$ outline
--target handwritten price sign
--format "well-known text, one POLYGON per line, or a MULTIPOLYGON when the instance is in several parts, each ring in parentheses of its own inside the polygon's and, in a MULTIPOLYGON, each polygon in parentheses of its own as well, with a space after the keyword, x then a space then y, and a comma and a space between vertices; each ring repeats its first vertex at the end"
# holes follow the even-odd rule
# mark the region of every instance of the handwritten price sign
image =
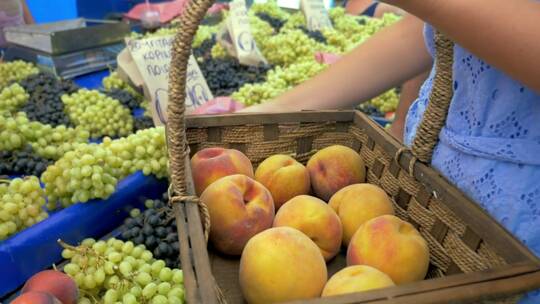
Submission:
POLYGON ((305 17, 308 29, 311 30, 320 30, 326 28, 332 28, 332 24, 329 17, 323 0, 301 0, 301 7, 305 17))
MULTIPOLYGON (((151 97, 151 108, 153 120, 155 125, 165 125, 167 121, 168 87, 169 75, 171 56, 171 48, 173 40, 173 36, 166 36, 137 40, 127 40, 127 47, 143 79, 148 92, 151 97)), ((186 86, 186 109, 189 112, 202 105, 213 98, 212 94, 206 82, 194 57, 190 56, 188 63, 186 86)))

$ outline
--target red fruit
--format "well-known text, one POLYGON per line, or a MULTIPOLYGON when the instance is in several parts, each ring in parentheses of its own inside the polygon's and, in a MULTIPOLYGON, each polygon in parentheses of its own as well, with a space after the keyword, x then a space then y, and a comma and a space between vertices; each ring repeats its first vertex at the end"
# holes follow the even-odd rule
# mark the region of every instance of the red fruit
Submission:
POLYGON ((37 291, 49 293, 58 299, 63 304, 76 304, 78 297, 78 289, 76 284, 72 278, 61 272, 53 270, 46 270, 38 273, 31 277, 25 284, 22 290, 22 294, 31 291, 37 291))
POLYGON ((48 293, 36 291, 30 291, 25 293, 24 293, 19 296, 14 300, 10 303, 13 304, 62 304, 57 298, 52 295, 48 293))

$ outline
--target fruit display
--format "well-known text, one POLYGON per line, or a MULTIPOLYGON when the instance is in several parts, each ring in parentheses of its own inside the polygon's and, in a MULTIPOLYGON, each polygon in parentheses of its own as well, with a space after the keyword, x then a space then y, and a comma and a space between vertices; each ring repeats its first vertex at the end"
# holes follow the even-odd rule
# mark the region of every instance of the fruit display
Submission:
POLYGON ((64 267, 64 272, 72 278, 78 286, 81 298, 78 303, 102 303, 106 304, 119 302, 131 304, 140 303, 184 303, 183 273, 180 269, 169 268, 163 260, 155 259, 152 253, 143 245, 136 245, 130 241, 125 242, 114 238, 106 240, 85 239, 79 246, 73 246, 60 241, 59 242, 63 248, 62 256, 69 261, 64 267))
POLYGON ((31 145, 27 145, 26 147, 20 150, 10 151, 0 151, 0 176, 4 175, 11 176, 20 176, 27 175, 40 176, 53 161, 42 157, 35 154, 31 145))
POLYGON ((29 97, 24 88, 18 83, 15 83, 11 85, 4 88, 0 91, 0 111, 13 111, 23 105, 28 101, 29 97))
POLYGON ((426 277, 430 256, 426 241, 411 224, 395 216, 394 202, 382 188, 365 182, 366 170, 362 157, 352 148, 340 145, 332 145, 321 149, 312 155, 305 166, 289 155, 272 155, 261 162, 256 169, 254 181, 249 159, 241 151, 221 148, 206 148, 195 153, 191 160, 193 177, 198 190, 204 189, 199 200, 209 209, 210 225, 209 249, 229 260, 239 256, 239 279, 241 291, 247 303, 268 303, 316 298, 365 291, 418 281, 426 277), (347 267, 341 268, 327 281, 328 271, 336 271, 335 266, 346 262, 347 267))
POLYGON ((0 241, 5 239, 14 234, 47 218, 48 214, 42 209, 46 202, 45 198, 45 194, 41 187, 37 177, 16 178, 11 180, 0 180, 0 241))
MULTIPOLYGON (((26 282, 21 291, 23 295, 29 292, 40 292, 47 293, 53 296, 63 304, 76 304, 79 296, 79 291, 74 280, 67 275, 57 270, 45 270, 34 275, 26 282)), ((35 303, 41 303, 40 301, 35 303)))

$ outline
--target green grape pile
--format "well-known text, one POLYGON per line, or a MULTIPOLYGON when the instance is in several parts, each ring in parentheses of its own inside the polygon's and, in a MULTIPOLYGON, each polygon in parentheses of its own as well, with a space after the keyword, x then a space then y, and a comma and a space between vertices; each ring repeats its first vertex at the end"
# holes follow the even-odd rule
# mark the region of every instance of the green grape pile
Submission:
POLYGON ((292 30, 296 29, 302 26, 306 26, 306 23, 304 15, 302 12, 297 12, 295 13, 290 15, 285 23, 281 29, 281 31, 285 31, 292 30))
POLYGON ((285 20, 289 18, 290 18, 290 14, 278 6, 276 1, 267 1, 264 3, 255 3, 250 7, 249 12, 256 15, 257 14, 262 13, 281 20, 285 20))
POLYGON ((75 128, 69 128, 62 125, 54 127, 36 122, 29 122, 29 124, 24 124, 20 126, 21 131, 25 136, 25 140, 29 142, 36 154, 48 159, 57 159, 64 155, 67 152, 73 150, 81 144, 88 142, 90 134, 89 132, 79 127, 75 128))
POLYGON ((7 86, 13 82, 22 80, 31 75, 39 73, 39 69, 31 63, 26 62, 19 60, 16 61, 0 63, 0 89, 7 86))
POLYGON ((294 63, 287 67, 283 68, 279 66, 268 72, 266 82, 254 84, 247 84, 243 86, 231 96, 233 100, 241 102, 247 105, 252 105, 261 103, 270 100, 274 98, 295 86, 313 77, 325 69, 327 65, 318 63, 313 59, 300 62, 294 63))
POLYGON ((50 210, 67 207, 78 202, 84 203, 93 199, 105 199, 114 193, 118 181, 140 170, 146 175, 153 174, 159 178, 168 177, 168 162, 165 138, 165 131, 163 127, 141 130, 129 136, 113 140, 106 136, 101 144, 80 144, 72 151, 67 152, 44 172, 41 177, 45 187, 45 191, 48 197, 48 206, 50 210))
POLYGON ((3 240, 18 232, 39 222, 47 218, 48 214, 44 211, 43 207, 46 203, 44 191, 41 189, 39 179, 34 176, 23 178, 18 178, 11 180, 0 180, 0 240, 3 240))
POLYGON ((385 113, 392 112, 396 110, 399 103, 399 95, 395 89, 392 89, 376 97, 369 101, 370 104, 377 108, 380 112, 385 113))
POLYGON ((229 55, 227 51, 220 43, 217 43, 212 47, 211 52, 211 57, 215 59, 224 58, 228 57, 229 55))
POLYGON ((121 105, 119 101, 109 97, 95 90, 90 90, 82 89, 70 95, 61 96, 65 106, 65 110, 74 124, 90 132, 91 138, 97 138, 103 136, 125 136, 132 133, 133 129, 133 120, 129 109, 121 105))
POLYGON ((168 156, 166 146, 165 131, 163 127, 156 127, 138 131, 130 136, 113 140, 106 138, 103 141, 102 146, 110 151, 121 159, 121 165, 119 169, 121 178, 140 170, 146 175, 152 174, 159 178, 168 177, 168 156))
POLYGON ((324 52, 334 53, 338 50, 330 46, 317 42, 306 35, 303 31, 296 29, 293 30, 283 31, 280 34, 267 38, 261 51, 270 64, 284 66, 288 66, 294 63, 313 59, 315 52, 319 51, 324 52))
POLYGON ((11 85, 4 88, 0 93, 0 111, 14 111, 27 102, 30 96, 26 92, 23 87, 16 83, 11 85))
POLYGON ((212 38, 218 32, 219 28, 217 25, 212 26, 206 25, 200 25, 194 38, 192 45, 193 48, 199 47, 203 42, 207 40, 212 38))
POLYGON ((250 24, 251 33, 259 49, 265 49, 265 44, 269 37, 274 35, 274 30, 272 26, 259 18, 252 13, 249 13, 248 16, 250 24))
POLYGON ((155 31, 151 32, 148 32, 143 34, 135 32, 132 32, 130 36, 131 39, 145 39, 149 38, 162 37, 176 34, 177 30, 177 28, 173 26, 169 27, 164 27, 160 28, 155 31))
POLYGON ((28 122, 24 114, 18 114, 14 117, 11 113, 3 111, 5 112, 0 112, 0 151, 12 151, 21 148, 26 142, 24 135, 20 132, 19 126, 24 124, 28 122))
POLYGON ((114 304, 118 303, 133 304, 184 304, 184 295, 183 274, 182 270, 168 268, 163 260, 154 259, 152 253, 146 249, 144 245, 135 245, 130 241, 124 242, 114 238, 104 241, 96 241, 92 239, 86 239, 77 247, 69 245, 59 240, 60 245, 64 248, 62 256, 70 261, 65 266, 63 271, 74 279, 82 295, 78 303, 93 303, 114 304))
POLYGON ((109 197, 115 190, 119 175, 118 169, 121 163, 120 158, 112 153, 109 149, 104 148, 97 144, 81 144, 73 151, 68 152, 52 165, 48 167, 41 177, 41 179, 45 186, 45 192, 48 198, 48 210, 54 210, 64 206, 64 208, 79 202, 85 203, 91 199, 98 198, 104 199, 109 197))
POLYGON ((135 98, 139 99, 139 100, 143 98, 143 96, 137 92, 126 82, 119 77, 118 72, 114 71, 115 72, 111 72, 109 76, 103 78, 102 83, 102 84, 106 91, 111 91, 115 89, 119 90, 123 90, 128 92, 134 96, 135 98))

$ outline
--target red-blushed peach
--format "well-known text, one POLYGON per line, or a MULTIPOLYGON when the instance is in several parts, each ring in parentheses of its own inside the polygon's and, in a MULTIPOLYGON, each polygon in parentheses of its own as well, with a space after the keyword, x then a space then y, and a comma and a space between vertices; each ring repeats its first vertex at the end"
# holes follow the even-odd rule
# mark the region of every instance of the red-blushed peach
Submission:
POLYGON ((344 268, 332 276, 328 281, 322 293, 322 297, 352 293, 366 291, 376 289, 383 288, 395 285, 389 276, 375 268, 365 265, 355 265, 344 268))
POLYGON ((263 184, 271 193, 277 210, 286 202, 296 196, 310 193, 310 178, 309 173, 306 167, 291 157, 286 155, 274 155, 264 160, 255 171, 255 179, 263 184))
POLYGON ((239 272, 240 286, 245 299, 250 304, 283 302, 295 300, 301 300, 319 297, 327 280, 327 270, 325 262, 316 244, 302 232, 290 227, 278 227, 269 229, 258 234, 249 240, 241 256, 239 272))
POLYGON ((254 178, 253 168, 251 162, 242 152, 233 149, 215 148, 207 148, 197 152, 192 158, 191 161, 192 174, 196 190, 197 195, 201 195, 204 190, 211 184, 222 177, 237 174, 242 174, 254 178))
POLYGON ((271 194, 263 185, 249 177, 244 175, 231 175, 222 178, 216 181, 206 188, 200 198, 203 203, 205 203, 209 211, 211 224, 210 235, 210 240, 216 249, 223 253, 230 255, 240 255, 245 245, 251 237, 260 232, 271 227, 275 213, 273 201, 271 194))
POLYGON ((20 295, 11 302, 11 304, 63 304, 56 298, 52 295, 48 293, 37 291, 30 291, 20 295))
POLYGON ((311 157, 307 164, 307 168, 309 172, 312 187, 316 195, 327 202, 336 192, 345 187, 352 184, 364 182, 366 171, 364 162, 358 153, 348 147, 337 145, 333 145, 319 151, 311 157))
POLYGON ((429 263, 429 249, 427 243, 420 234, 411 224, 391 215, 384 215, 368 221, 361 226, 354 235, 349 245, 347 253, 347 265, 366 265, 371 266, 387 274, 393 281, 396 285, 422 280, 426 275, 429 263))
POLYGON ((356 231, 362 224, 371 219, 383 215, 394 215, 394 209, 391 201, 385 191, 375 185, 363 183, 359 184, 350 185, 340 190, 333 195, 329 202, 329 204, 340 217, 343 227, 343 242, 344 246, 348 245, 352 237, 356 231))
POLYGON ((76 304, 78 299, 78 289, 74 280, 66 274, 59 271, 51 270, 45 270, 33 275, 25 284, 22 289, 22 293, 33 291, 45 292, 54 296, 64 304, 76 304))
POLYGON ((342 226, 339 218, 332 208, 323 201, 315 197, 305 195, 301 195, 295 197, 284 204, 280 210, 276 214, 274 220, 273 227, 287 226, 297 229, 313 240, 320 249, 322 254, 326 261, 332 259, 339 251, 341 246, 342 232, 342 226))

